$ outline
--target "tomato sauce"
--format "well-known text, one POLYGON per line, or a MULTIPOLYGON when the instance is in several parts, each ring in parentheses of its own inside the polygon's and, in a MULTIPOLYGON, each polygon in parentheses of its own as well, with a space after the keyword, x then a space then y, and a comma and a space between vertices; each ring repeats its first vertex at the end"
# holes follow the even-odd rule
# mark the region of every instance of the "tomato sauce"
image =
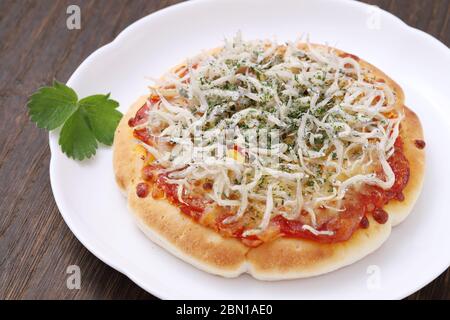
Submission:
POLYGON ((143 182, 142 182, 138 184, 136 188, 136 192, 138 197, 143 198, 147 197, 147 196, 149 192, 149 187, 147 183, 143 182))
MULTIPOLYGON (((358 228, 369 228, 368 214, 372 216, 377 223, 383 224, 387 222, 388 214, 382 209, 390 200, 394 199, 400 201, 404 199, 403 191, 408 182, 410 174, 409 163, 403 152, 403 144, 400 136, 395 143, 395 153, 387 160, 395 175, 395 182, 390 189, 384 190, 376 186, 363 186, 360 191, 348 190, 342 207, 346 209, 317 227, 317 231, 332 231, 334 235, 314 234, 307 230, 303 229, 303 222, 296 220, 289 220, 280 215, 272 218, 269 227, 278 231, 274 237, 282 236, 286 237, 307 239, 323 243, 333 243, 348 240, 358 228)), ((189 216, 199 223, 207 208, 218 207, 213 202, 200 195, 183 195, 181 202, 178 196, 178 185, 167 183, 167 173, 163 174, 156 173, 161 166, 147 165, 142 170, 142 176, 145 181, 151 181, 154 188, 158 188, 168 201, 180 208, 183 213, 189 216)), ((224 224, 222 220, 232 215, 229 209, 220 207, 219 213, 213 225, 207 225, 227 236, 238 238, 246 245, 252 247, 258 246, 264 241, 255 235, 246 237, 242 236, 245 230, 239 223, 224 224)), ((138 129, 133 131, 135 137, 150 145, 155 141, 147 129, 138 129)), ((138 194, 147 196, 148 192, 137 190, 138 194)), ((211 188, 213 186, 209 184, 205 187, 211 188)), ((142 185, 137 186, 142 189, 142 185)))
POLYGON ((145 122, 147 118, 147 113, 150 109, 150 108, 146 102, 137 112, 135 116, 134 117, 129 119, 128 124, 130 127, 134 127, 145 122))
POLYGON ((147 144, 147 145, 154 146, 157 144, 157 138, 153 136, 147 128, 143 128, 139 129, 135 129, 133 132, 133 136, 137 139, 147 144))
POLYGON ((148 112, 154 105, 160 101, 159 97, 155 95, 152 95, 146 102, 137 112, 134 117, 129 119, 128 123, 129 127, 136 127, 136 126, 144 123, 148 118, 148 112))
POLYGON ((175 204, 179 207, 181 211, 197 221, 201 218, 205 210, 206 205, 211 202, 199 196, 182 196, 181 202, 178 196, 178 185, 174 184, 170 184, 166 182, 167 176, 160 174, 156 182, 157 186, 163 190, 167 198, 170 202, 175 204))
POLYGON ((340 57, 343 58, 349 57, 353 59, 358 62, 360 61, 360 58, 357 56, 353 54, 347 53, 344 53, 340 54, 340 57))
POLYGON ((415 146, 419 149, 424 149, 426 145, 425 141, 418 139, 416 140, 415 141, 415 146))
POLYGON ((388 219, 388 214, 381 208, 393 199, 401 201, 404 199, 403 191, 408 182, 410 174, 409 163, 403 152, 403 144, 400 137, 396 140, 394 153, 388 160, 395 176, 395 183, 390 189, 384 190, 376 186, 364 186, 360 192, 349 191, 343 205, 345 210, 336 217, 316 228, 319 231, 333 231, 334 235, 315 235, 308 231, 302 229, 303 224, 295 220, 288 220, 281 216, 274 217, 271 222, 278 225, 281 232, 284 236, 298 238, 303 238, 325 243, 333 243, 348 240, 358 228, 369 228, 369 221, 366 216, 371 214, 376 222, 382 224, 386 223, 388 219))
MULTIPOLYGON (((167 180, 168 173, 158 174, 158 170, 163 168, 158 165, 148 165, 143 167, 142 172, 142 179, 150 183, 156 188, 163 192, 163 196, 171 202, 179 207, 181 211, 197 221, 202 217, 206 207, 206 206, 212 202, 200 196, 182 195, 181 202, 178 196, 178 185, 168 183, 167 180)), ((137 184, 139 189, 141 184, 137 184)))

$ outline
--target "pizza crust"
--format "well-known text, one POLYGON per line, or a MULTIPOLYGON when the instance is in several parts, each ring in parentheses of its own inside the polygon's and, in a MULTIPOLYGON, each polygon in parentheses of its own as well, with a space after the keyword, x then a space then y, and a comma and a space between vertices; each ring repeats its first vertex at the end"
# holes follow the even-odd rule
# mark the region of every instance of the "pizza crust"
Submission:
POLYGON ((196 222, 181 212, 178 208, 164 199, 155 201, 150 195, 145 198, 138 198, 136 194, 136 184, 141 182, 140 173, 143 163, 136 152, 136 144, 132 130, 128 125, 128 121, 144 103, 148 96, 141 97, 132 105, 119 124, 115 135, 113 161, 115 176, 118 185, 128 199, 128 205, 136 220, 139 227, 150 239, 176 256, 202 270, 226 277, 234 277, 247 272, 257 279, 268 280, 279 280, 314 276, 326 273, 356 262, 380 247, 389 236, 392 227, 403 221, 412 209, 421 191, 425 167, 425 151, 415 146, 415 139, 423 140, 423 134, 419 120, 416 114, 404 106, 404 97, 402 89, 384 73, 361 59, 360 64, 369 69, 378 77, 384 79, 394 90, 398 99, 397 108, 404 108, 405 118, 402 123, 400 133, 404 143, 404 152, 410 163, 411 174, 408 184, 404 191, 405 201, 392 201, 384 208, 389 214, 389 221, 381 226, 369 217, 369 229, 358 229, 347 242, 324 244, 304 239, 280 238, 255 248, 249 248, 236 239, 224 237, 215 231, 196 222))
POLYGON ((139 227, 150 239, 176 256, 202 270, 227 277, 235 277, 246 271, 246 254, 249 249, 238 240, 234 238, 224 238, 216 232, 195 222, 185 215, 180 212, 178 208, 172 205, 166 200, 155 200, 150 197, 143 199, 137 197, 135 190, 129 190, 128 199, 129 207, 134 214, 139 227))
POLYGON ((132 185, 136 185, 136 179, 139 175, 140 170, 139 167, 142 163, 137 156, 135 149, 137 145, 133 136, 133 132, 128 125, 129 119, 134 117, 135 113, 143 106, 148 97, 149 96, 141 96, 129 109, 125 115, 122 118, 116 130, 114 139, 113 150, 113 163, 116 181, 119 187, 124 194, 127 195, 127 189, 132 185))
POLYGON ((405 198, 403 201, 391 200, 384 208, 389 214, 390 219, 393 227, 400 224, 411 212, 421 192, 425 174, 425 149, 419 149, 416 145, 416 140, 424 140, 423 130, 419 119, 413 111, 406 107, 404 107, 405 118, 402 122, 400 130, 400 135, 403 140, 403 152, 409 162, 410 168, 410 175, 408 183, 403 192, 405 198))
POLYGON ((254 277, 261 280, 281 280, 310 277, 330 272, 353 263, 359 260, 380 247, 389 236, 391 231, 391 225, 389 221, 382 225, 375 222, 371 216, 367 216, 370 224, 368 229, 358 229, 348 241, 328 244, 324 244, 304 239, 280 238, 276 240, 262 245, 249 251, 247 257, 249 264, 249 273, 254 277))

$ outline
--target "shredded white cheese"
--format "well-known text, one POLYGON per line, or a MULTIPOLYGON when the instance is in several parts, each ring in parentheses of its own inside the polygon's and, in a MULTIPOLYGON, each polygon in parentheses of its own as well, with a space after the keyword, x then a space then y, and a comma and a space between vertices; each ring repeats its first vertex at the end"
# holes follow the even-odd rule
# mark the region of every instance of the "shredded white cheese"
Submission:
POLYGON ((141 127, 148 127, 165 147, 145 146, 169 174, 169 183, 178 184, 178 198, 183 202, 183 196, 194 192, 194 182, 198 180, 210 181, 213 189, 205 190, 206 196, 220 206, 226 206, 235 213, 223 223, 233 223, 251 214, 255 221, 252 228, 245 231, 244 236, 260 234, 266 230, 272 217, 280 213, 288 219, 297 219, 301 211, 308 213, 309 223, 302 228, 316 235, 333 235, 330 231, 317 231, 317 207, 327 208, 335 214, 342 212, 341 201, 349 189, 364 184, 376 185, 386 190, 394 184, 395 176, 387 161, 394 151, 394 143, 398 135, 402 114, 388 117, 387 113, 393 113, 396 96, 389 86, 367 76, 367 72, 353 57, 340 57, 331 48, 291 43, 280 45, 271 41, 243 41, 239 34, 219 51, 206 52, 189 60, 185 67, 167 75, 151 88, 162 100, 148 112, 148 121, 141 127), (383 180, 375 174, 380 170, 385 173, 383 180), (261 206, 249 206, 253 201, 261 206))

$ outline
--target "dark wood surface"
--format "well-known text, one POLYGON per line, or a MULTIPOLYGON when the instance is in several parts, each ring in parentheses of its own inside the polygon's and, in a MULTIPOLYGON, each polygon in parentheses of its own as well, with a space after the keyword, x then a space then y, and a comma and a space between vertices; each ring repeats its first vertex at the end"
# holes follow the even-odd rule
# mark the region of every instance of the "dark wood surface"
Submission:
MULTIPOLYGON (((65 82, 81 62, 93 51, 114 39, 117 34, 135 20, 178 1, 131 0, 127 1, 113 0, 106 1, 98 0, 0 0, 0 212, 0 299, 154 299, 125 276, 106 265, 85 249, 66 226, 54 202, 49 180, 49 165, 50 155, 47 133, 38 129, 29 121, 26 111, 27 97, 40 86, 48 84, 55 78, 65 82), (69 31, 66 27, 66 8, 71 4, 79 4, 82 14, 82 29, 69 31), (79 265, 82 271, 81 290, 69 290, 66 286, 66 270, 69 265, 79 265)), ((369 3, 376 4, 398 16, 410 25, 426 31, 449 46, 450 42, 450 8, 448 0, 370 0, 369 3)), ((450 299, 450 271, 448 270, 419 292, 408 297, 412 299, 450 299)))

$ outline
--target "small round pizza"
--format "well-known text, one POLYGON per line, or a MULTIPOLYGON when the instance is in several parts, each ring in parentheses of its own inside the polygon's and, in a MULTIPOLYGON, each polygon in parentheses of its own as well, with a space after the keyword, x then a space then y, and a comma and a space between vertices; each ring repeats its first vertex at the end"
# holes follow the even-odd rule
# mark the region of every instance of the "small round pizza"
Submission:
POLYGON ((245 272, 261 280, 277 280, 307 277, 323 274, 353 263, 379 248, 389 237, 392 227, 403 221, 411 211, 422 187, 425 165, 425 145, 421 124, 416 114, 404 105, 404 94, 399 85, 377 68, 356 56, 328 46, 299 41, 280 44, 269 40, 243 41, 239 35, 225 42, 222 47, 203 52, 175 67, 153 84, 149 93, 133 104, 117 128, 114 143, 114 170, 118 185, 127 196, 129 208, 143 232, 153 241, 173 254, 200 269, 226 277, 235 277, 245 272))

